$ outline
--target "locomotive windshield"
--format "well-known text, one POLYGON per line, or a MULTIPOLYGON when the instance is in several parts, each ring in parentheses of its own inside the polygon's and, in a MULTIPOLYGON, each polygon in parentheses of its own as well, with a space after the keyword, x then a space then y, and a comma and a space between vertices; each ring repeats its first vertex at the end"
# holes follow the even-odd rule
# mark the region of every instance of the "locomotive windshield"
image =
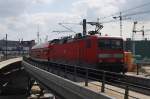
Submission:
POLYGON ((112 49, 119 50, 123 49, 123 41, 120 39, 101 39, 98 41, 98 45, 100 49, 112 49))

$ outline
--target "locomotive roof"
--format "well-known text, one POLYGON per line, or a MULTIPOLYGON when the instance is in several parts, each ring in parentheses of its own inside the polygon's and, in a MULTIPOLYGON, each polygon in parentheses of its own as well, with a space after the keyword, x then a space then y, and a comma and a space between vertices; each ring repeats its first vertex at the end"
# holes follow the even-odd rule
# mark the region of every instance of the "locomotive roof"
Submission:
POLYGON ((108 38, 113 39, 124 39, 122 37, 118 36, 119 37, 115 36, 107 36, 95 35, 90 35, 87 37, 94 38, 92 37, 97 38, 105 38, 110 39, 108 38))
MULTIPOLYGON (((32 47, 32 49, 37 49, 44 48, 48 48, 50 43, 56 43, 64 39, 55 39, 53 40, 45 43, 39 44, 38 44, 32 47)), ((108 38, 113 39, 122 39, 122 37, 119 37, 107 36, 93 35, 88 35, 84 38, 88 37, 86 38, 105 38, 110 39, 108 38)), ((71 39, 73 39, 72 37, 71 39)), ((81 37, 81 39, 82 39, 82 38, 81 37)))
POLYGON ((48 48, 49 46, 49 42, 45 42, 47 43, 38 44, 32 47, 32 49, 37 49, 44 48, 48 48))
POLYGON ((124 39, 122 37, 118 37, 108 36, 100 36, 100 38, 106 38, 119 39, 124 39))

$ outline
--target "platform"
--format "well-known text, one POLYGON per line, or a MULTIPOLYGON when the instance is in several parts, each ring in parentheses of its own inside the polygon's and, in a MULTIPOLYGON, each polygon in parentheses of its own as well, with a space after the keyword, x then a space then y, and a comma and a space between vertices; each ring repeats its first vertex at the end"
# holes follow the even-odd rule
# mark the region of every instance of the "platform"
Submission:
MULTIPOLYGON (((113 86, 106 84, 105 87, 106 87, 105 92, 104 94, 114 97, 117 99, 124 99, 124 96, 125 90, 121 88, 113 86)), ((83 82, 78 82, 77 84, 81 85, 82 86, 95 92, 99 92, 100 94, 101 90, 101 87, 99 86, 103 85, 99 82, 94 81, 90 81, 88 85, 89 86, 85 86, 85 83, 83 82)), ((129 99, 136 99, 134 98, 141 99, 150 99, 150 96, 141 94, 136 92, 130 91, 129 92, 129 99)))
POLYGON ((150 65, 145 65, 147 66, 141 66, 140 70, 139 68, 138 76, 136 71, 134 72, 130 72, 126 73, 126 75, 135 76, 136 77, 149 78, 150 80, 150 65))

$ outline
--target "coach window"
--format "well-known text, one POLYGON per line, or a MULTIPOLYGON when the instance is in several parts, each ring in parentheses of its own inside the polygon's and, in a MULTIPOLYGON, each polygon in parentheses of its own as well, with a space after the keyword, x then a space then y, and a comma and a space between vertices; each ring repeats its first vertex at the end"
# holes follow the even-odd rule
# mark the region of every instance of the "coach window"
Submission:
POLYGON ((87 40, 86 41, 86 48, 91 48, 91 40, 89 39, 87 40))

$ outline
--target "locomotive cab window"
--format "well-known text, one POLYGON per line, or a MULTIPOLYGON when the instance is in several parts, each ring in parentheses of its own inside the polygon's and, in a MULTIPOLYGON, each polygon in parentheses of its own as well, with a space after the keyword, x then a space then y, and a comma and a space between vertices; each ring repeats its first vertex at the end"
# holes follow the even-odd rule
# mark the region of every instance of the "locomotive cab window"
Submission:
POLYGON ((123 41, 119 39, 99 39, 98 43, 98 47, 101 49, 113 49, 118 50, 121 49, 119 50, 123 49, 123 41))

